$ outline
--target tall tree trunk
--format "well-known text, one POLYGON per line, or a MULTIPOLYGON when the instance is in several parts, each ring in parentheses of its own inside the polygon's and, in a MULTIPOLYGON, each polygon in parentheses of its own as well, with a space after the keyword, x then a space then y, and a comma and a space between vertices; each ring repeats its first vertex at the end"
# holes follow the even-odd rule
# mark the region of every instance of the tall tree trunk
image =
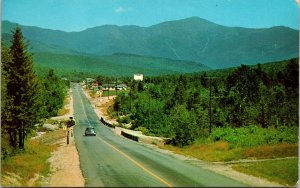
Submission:
POLYGON ((24 149, 24 132, 23 121, 21 127, 19 130, 19 149, 24 149))
POLYGON ((17 134, 15 129, 9 129, 10 143, 10 145, 14 148, 18 147, 17 146, 17 134))

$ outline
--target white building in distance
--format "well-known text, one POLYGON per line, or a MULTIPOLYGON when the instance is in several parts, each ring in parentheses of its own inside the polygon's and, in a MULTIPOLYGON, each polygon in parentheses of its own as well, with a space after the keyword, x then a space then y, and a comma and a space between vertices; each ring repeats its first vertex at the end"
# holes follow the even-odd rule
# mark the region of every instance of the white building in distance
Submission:
POLYGON ((143 81, 143 74, 134 74, 134 80, 137 81, 143 81))

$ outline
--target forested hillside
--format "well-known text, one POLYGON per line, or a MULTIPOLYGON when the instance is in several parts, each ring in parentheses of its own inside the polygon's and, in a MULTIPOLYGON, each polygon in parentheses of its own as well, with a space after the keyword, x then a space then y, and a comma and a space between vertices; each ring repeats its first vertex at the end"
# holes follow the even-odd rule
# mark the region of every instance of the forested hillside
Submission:
POLYGON ((43 72, 45 70, 50 69, 54 69, 58 75, 72 79, 79 76, 84 80, 86 73, 90 74, 89 78, 93 75, 99 75, 114 76, 118 77, 123 76, 131 76, 136 73, 142 73, 146 75, 157 75, 183 73, 190 73, 203 71, 211 69, 210 68, 202 64, 194 62, 174 60, 172 59, 161 58, 145 56, 141 56, 129 54, 116 54, 104 56, 73 55, 50 53, 35 53, 33 57, 36 67, 39 73, 43 72), (75 75, 81 71, 82 75, 75 75))
POLYGON ((192 144, 197 138, 226 139, 236 143, 238 141, 251 145, 254 141, 256 145, 270 143, 270 142, 281 143, 297 142, 297 134, 299 105, 298 103, 299 89, 298 85, 299 63, 298 59, 292 59, 286 61, 263 65, 259 65, 251 67, 243 65, 238 68, 220 71, 213 71, 205 73, 191 74, 172 76, 164 76, 147 78, 145 82, 127 82, 132 87, 129 93, 123 92, 119 93, 113 108, 115 112, 121 114, 119 118, 119 122, 132 123, 132 129, 141 130, 147 134, 158 135, 173 138, 173 144, 182 146, 192 144), (232 140, 234 134, 243 135, 240 131, 230 128, 246 128, 246 131, 250 131, 261 130, 259 138, 253 137, 251 141, 241 138, 238 140, 232 140), (219 128, 223 129, 220 131, 214 131, 219 128), (266 133, 262 130, 268 130, 266 133))

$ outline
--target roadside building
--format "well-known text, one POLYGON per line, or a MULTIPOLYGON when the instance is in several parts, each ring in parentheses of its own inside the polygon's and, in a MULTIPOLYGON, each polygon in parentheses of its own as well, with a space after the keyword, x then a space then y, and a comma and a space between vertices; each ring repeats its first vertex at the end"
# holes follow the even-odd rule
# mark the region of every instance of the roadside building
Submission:
POLYGON ((115 84, 102 84, 101 86, 102 90, 115 90, 116 86, 115 84))
POLYGON ((117 90, 115 89, 120 90, 125 90, 127 89, 127 85, 125 84, 118 84, 116 87, 116 84, 103 84, 99 87, 103 90, 117 90))
POLYGON ((120 84, 118 85, 117 86, 117 90, 126 90, 127 89, 127 85, 125 84, 120 84))
POLYGON ((143 81, 143 74, 134 74, 134 80, 137 81, 143 81))

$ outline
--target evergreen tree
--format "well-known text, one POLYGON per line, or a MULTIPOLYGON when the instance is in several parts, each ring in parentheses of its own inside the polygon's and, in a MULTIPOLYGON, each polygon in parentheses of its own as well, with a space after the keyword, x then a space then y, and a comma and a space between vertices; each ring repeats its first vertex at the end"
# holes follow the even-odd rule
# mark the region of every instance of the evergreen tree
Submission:
POLYGON ((33 70, 33 66, 32 59, 27 50, 27 46, 24 44, 24 40, 21 29, 18 26, 13 34, 12 44, 10 48, 10 53, 12 57, 12 61, 3 62, 4 69, 7 74, 7 88, 6 92, 7 100, 6 108, 8 116, 6 116, 2 122, 7 129, 10 136, 10 144, 15 148, 24 149, 24 141, 26 132, 31 130, 33 125, 39 121, 40 117, 41 102, 39 94, 40 90, 38 80, 33 70))
POLYGON ((6 90, 7 84, 7 74, 5 70, 4 69, 4 65, 10 63, 11 63, 12 59, 10 54, 9 53, 9 49, 5 48, 2 48, 1 55, 2 59, 1 70, 1 114, 2 120, 6 115, 3 114, 7 112, 6 109, 7 98, 6 96, 7 88, 6 90))
POLYGON ((44 89, 43 93, 44 99, 45 102, 43 106, 45 107, 45 115, 43 116, 47 117, 56 116, 58 112, 58 110, 62 108, 66 92, 66 84, 56 76, 53 69, 51 69, 46 77, 45 76, 44 83, 44 89))
POLYGON ((1 120, 2 124, 1 129, 1 159, 5 159, 10 155, 12 148, 8 143, 9 142, 8 131, 7 126, 3 123, 8 121, 7 120, 12 118, 9 108, 10 106, 7 97, 6 92, 7 94, 7 74, 5 70, 4 69, 4 65, 10 63, 11 63, 12 59, 8 49, 6 48, 2 48, 1 53, 2 60, 1 67, 1 120))

